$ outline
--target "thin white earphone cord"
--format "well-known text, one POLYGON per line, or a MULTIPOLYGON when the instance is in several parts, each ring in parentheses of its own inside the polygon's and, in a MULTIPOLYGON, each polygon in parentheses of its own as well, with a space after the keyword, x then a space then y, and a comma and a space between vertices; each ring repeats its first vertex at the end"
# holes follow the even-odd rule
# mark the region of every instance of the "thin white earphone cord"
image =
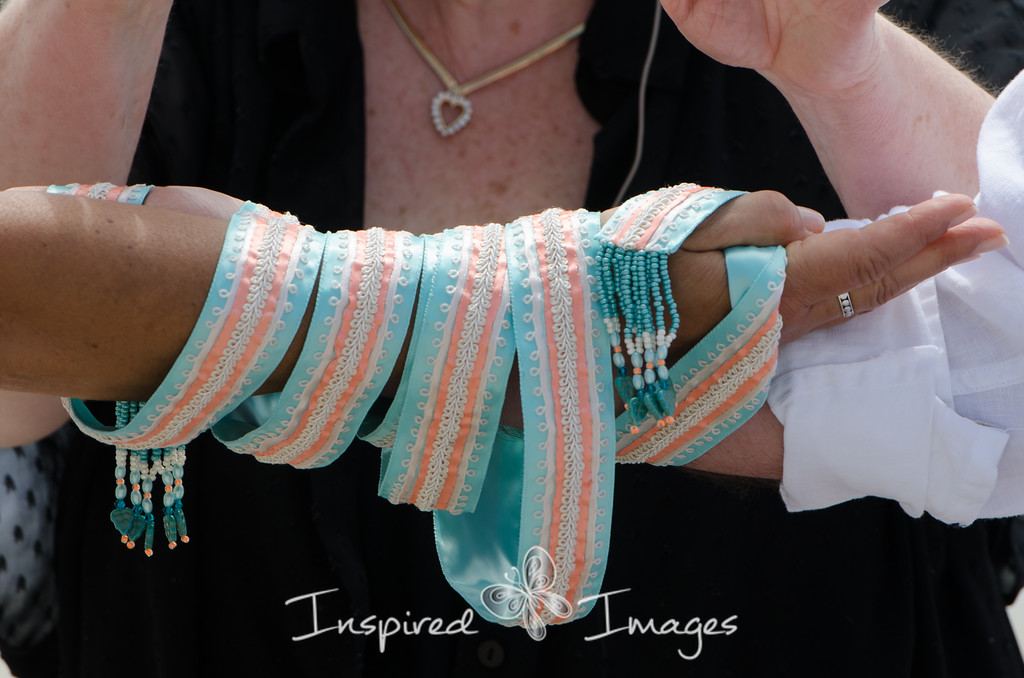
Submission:
POLYGON ((616 197, 613 205, 621 204, 629 187, 636 175, 642 158, 645 132, 646 96, 649 76, 657 44, 662 12, 660 2, 655 4, 654 18, 651 37, 642 72, 639 88, 638 99, 638 123, 636 149, 633 164, 616 197))

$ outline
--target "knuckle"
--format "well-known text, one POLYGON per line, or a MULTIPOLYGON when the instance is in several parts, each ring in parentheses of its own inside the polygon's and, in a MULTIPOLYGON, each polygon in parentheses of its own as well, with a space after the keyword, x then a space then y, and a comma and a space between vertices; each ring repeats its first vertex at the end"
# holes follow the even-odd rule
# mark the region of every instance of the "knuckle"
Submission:
POLYGON ((795 211, 795 205, 787 198, 782 194, 776 191, 767 190, 758 192, 752 195, 758 200, 758 207, 767 218, 775 222, 779 222, 791 220, 791 217, 795 211))
POLYGON ((894 266, 891 252, 871 238, 864 237, 863 232, 858 232, 859 239, 847 250, 848 268, 855 275, 858 282, 863 286, 869 285, 880 281, 887 276, 894 266))
POLYGON ((902 286, 891 276, 884 276, 873 285, 867 306, 863 309, 864 313, 875 309, 885 304, 899 296, 903 291, 902 286))
POLYGON ((865 286, 879 283, 886 275, 889 269, 888 264, 875 255, 866 256, 862 253, 851 253, 853 261, 850 267, 859 285, 865 286))

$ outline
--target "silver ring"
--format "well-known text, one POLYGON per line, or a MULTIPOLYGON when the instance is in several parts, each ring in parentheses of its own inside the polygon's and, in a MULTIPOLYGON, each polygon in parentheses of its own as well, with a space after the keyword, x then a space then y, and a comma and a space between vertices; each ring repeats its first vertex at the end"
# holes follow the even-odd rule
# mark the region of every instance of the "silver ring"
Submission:
POLYGON ((844 318, 849 318, 855 316, 855 311, 850 296, 849 292, 845 292, 837 297, 842 313, 844 318))

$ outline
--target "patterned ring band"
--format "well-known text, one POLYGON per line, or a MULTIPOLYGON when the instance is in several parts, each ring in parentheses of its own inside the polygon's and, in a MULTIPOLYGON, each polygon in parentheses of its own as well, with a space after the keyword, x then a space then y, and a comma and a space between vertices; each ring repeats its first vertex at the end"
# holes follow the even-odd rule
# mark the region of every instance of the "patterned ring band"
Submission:
POLYGON ((837 297, 842 313, 844 318, 850 318, 854 316, 855 312, 850 296, 849 292, 845 292, 837 297))

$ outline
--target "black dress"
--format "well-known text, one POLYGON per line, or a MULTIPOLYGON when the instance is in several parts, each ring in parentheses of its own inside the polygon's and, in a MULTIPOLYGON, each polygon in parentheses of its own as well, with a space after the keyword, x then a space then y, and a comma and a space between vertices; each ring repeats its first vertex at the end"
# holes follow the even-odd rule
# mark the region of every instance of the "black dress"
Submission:
MULTIPOLYGON (((318 591, 320 627, 345 619, 459 619, 467 606, 446 584, 436 562, 430 517, 410 507, 393 507, 375 495, 380 455, 367 445, 355 445, 334 465, 314 472, 264 466, 203 439, 189 446, 186 506, 192 543, 149 559, 124 551, 107 519, 112 497, 111 450, 83 439, 69 461, 59 507, 60 664, 63 676, 261 676, 681 675, 690 676, 1023 676, 1024 668, 1003 608, 1008 560, 993 538, 1004 523, 980 523, 962 530, 907 517, 895 503, 868 499, 817 512, 788 515, 774 486, 713 480, 684 470, 618 467, 612 546, 605 583, 610 623, 599 614, 550 631, 544 643, 533 643, 521 629, 506 629, 475 620, 472 635, 391 637, 382 653, 377 637, 343 633, 291 641, 313 629, 309 603, 285 601, 318 591), (631 620, 640 626, 588 641, 631 620)), ((341 0, 178 0, 135 168, 135 180, 206 186, 291 212, 327 231, 363 223, 363 74, 354 2, 341 0)), ((773 88, 752 72, 722 67, 693 50, 665 20, 650 81, 646 148, 630 194, 684 180, 741 189, 773 188, 834 218, 841 209, 798 123, 773 88)), ((633 159, 639 77, 655 3, 597 0, 580 46, 579 95, 600 124, 586 207, 608 208, 633 159)), ((1020 2, 973 2, 967 15, 941 2, 905 4, 917 20, 971 23, 977 14, 1004 12, 1005 51, 977 54, 1000 80, 1024 65, 1020 2)))

